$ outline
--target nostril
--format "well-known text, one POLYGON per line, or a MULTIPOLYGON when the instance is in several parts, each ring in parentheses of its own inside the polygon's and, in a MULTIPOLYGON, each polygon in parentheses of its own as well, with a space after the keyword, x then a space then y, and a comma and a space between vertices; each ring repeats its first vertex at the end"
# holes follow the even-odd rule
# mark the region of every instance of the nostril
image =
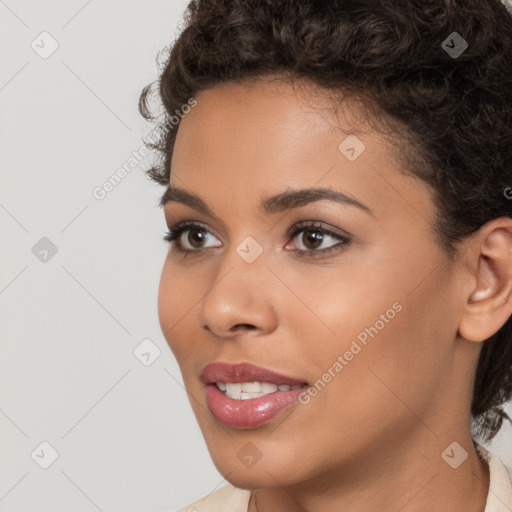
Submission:
POLYGON ((241 323, 242 324, 237 324, 231 328, 235 331, 239 330, 244 329, 252 330, 256 329, 256 326, 249 324, 241 323))

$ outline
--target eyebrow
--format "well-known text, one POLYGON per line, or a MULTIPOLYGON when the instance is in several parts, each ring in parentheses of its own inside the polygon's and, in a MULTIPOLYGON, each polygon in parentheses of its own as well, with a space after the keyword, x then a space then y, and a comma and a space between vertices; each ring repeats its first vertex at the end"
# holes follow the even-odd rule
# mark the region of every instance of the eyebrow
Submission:
MULTIPOLYGON (((259 210, 265 214, 275 214, 287 210, 301 207, 313 202, 324 200, 328 200, 347 205, 354 206, 373 216, 375 215, 370 208, 347 194, 328 188, 309 188, 287 191, 262 199, 259 206, 259 210)), ((177 202, 188 206, 208 216, 215 218, 217 217, 202 199, 198 196, 180 188, 168 186, 160 201, 160 207, 164 206, 170 202, 177 202)))

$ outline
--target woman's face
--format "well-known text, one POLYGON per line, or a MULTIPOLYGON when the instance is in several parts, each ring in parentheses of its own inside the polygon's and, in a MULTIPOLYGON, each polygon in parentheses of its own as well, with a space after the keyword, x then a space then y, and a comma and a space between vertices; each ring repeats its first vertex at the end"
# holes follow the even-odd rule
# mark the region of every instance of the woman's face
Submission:
POLYGON ((330 471, 346 469, 404 446, 406 439, 438 436, 440 452, 454 439, 445 436, 444 426, 451 417, 447 406, 461 390, 453 386, 453 367, 459 304, 451 290, 457 290, 454 267, 433 239, 434 208, 427 185, 402 174, 389 146, 370 128, 355 133, 349 124, 340 127, 326 109, 314 110, 314 96, 301 100, 286 82, 248 86, 224 84, 196 95, 198 103, 180 124, 172 160, 170 185, 199 197, 210 213, 170 196, 164 208, 168 226, 190 220, 201 226, 187 229, 178 238, 185 250, 195 251, 184 255, 172 241, 162 271, 159 295, 160 326, 179 364, 190 401, 216 467, 234 485, 251 488, 291 484, 311 479, 330 471), (298 393, 277 391, 292 404, 270 417, 268 398, 241 400, 222 397, 214 384, 206 385, 201 378, 202 369, 211 362, 246 363, 263 367, 309 385, 298 393), (259 205, 268 198, 303 189, 333 190, 354 200, 304 197, 302 201, 273 201, 264 208, 259 205), (238 407, 246 408, 245 423, 235 414, 238 407), (214 415, 208 397, 216 402, 214 415))

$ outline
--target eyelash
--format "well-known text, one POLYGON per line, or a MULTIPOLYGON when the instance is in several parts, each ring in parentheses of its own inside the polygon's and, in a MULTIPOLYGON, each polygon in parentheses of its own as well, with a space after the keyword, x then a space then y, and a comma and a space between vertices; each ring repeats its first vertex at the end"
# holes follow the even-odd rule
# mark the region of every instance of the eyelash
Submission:
MULTIPOLYGON (((341 235, 323 227, 319 224, 314 222, 302 222, 297 225, 291 234, 287 235, 292 239, 298 234, 302 232, 309 231, 319 232, 323 235, 328 235, 342 242, 330 247, 322 249, 311 250, 295 249, 292 251, 301 256, 310 257, 320 257, 340 251, 347 247, 351 241, 350 237, 341 235)), ((178 241, 175 245, 177 251, 185 257, 191 255, 198 256, 213 247, 192 250, 183 248, 179 241, 181 234, 189 229, 197 229, 201 231, 209 231, 203 226, 194 222, 186 221, 170 227, 168 231, 163 238, 166 242, 170 243, 174 241, 178 241)))

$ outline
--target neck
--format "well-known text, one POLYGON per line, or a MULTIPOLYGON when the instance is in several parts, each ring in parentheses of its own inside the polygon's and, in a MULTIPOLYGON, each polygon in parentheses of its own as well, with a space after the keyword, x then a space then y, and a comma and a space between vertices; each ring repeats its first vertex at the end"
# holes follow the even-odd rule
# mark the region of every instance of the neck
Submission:
POLYGON ((385 445, 377 453, 373 450, 366 455, 362 454, 353 464, 344 464, 334 470, 302 483, 287 486, 258 489, 252 492, 248 512, 269 512, 275 510, 282 512, 323 512, 327 510, 338 510, 346 512, 366 512, 373 509, 382 512, 393 512, 404 509, 408 512, 449 512, 462 509, 466 512, 484 512, 489 486, 489 470, 487 464, 478 457, 468 428, 460 428, 458 432, 452 429, 444 435, 437 435, 422 426, 409 440, 395 439, 385 445), (463 452, 459 449, 444 451, 455 439, 469 455, 455 470, 440 455, 445 451, 445 457, 452 465, 456 465, 463 452))

